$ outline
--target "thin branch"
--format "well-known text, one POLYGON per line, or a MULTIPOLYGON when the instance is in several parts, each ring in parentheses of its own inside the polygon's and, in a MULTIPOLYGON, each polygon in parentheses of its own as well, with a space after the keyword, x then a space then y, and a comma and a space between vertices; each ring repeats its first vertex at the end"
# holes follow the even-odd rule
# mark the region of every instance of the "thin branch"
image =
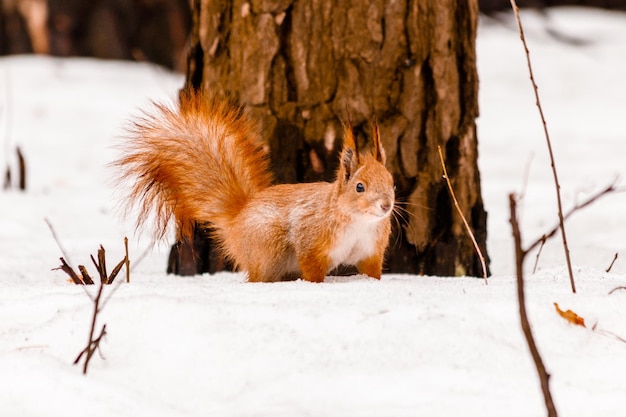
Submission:
POLYGON ((67 261, 67 264, 72 265, 72 263, 67 253, 63 247, 59 239, 53 226, 49 220, 48 218, 44 218, 44 220, 48 226, 56 243, 60 250, 62 254, 64 259, 67 261))
POLYGON ((18 169, 19 173, 18 180, 18 186, 19 190, 24 191, 26 190, 26 164, 25 159, 19 147, 17 147, 16 152, 18 160, 18 169))
POLYGON ((610 295, 619 290, 626 290, 626 286, 619 286, 615 288, 610 291, 609 291, 608 295, 610 295))
POLYGON ((3 189, 6 190, 10 189, 11 187, 12 179, 11 174, 11 170, 9 165, 7 165, 5 172, 3 185, 3 189))
POLYGON ((128 238, 124 236, 125 256, 125 264, 126 278, 126 282, 129 283, 130 281, 130 264, 128 246, 128 238))
POLYGON ((103 357, 100 351, 100 343, 102 339, 106 334, 106 324, 104 324, 99 335, 96 339, 92 340, 90 345, 81 351, 73 363, 75 366, 79 362, 83 355, 87 355, 83 369, 83 374, 86 374, 88 365, 88 363, 97 349, 100 353, 100 356, 103 357))
POLYGON ((606 330, 600 329, 594 326, 593 330, 597 333, 604 336, 610 337, 618 341, 626 344, 626 339, 625 339, 614 333, 606 330))
MULTIPOLYGON (((515 247, 515 259, 517 282, 517 287, 520 318, 523 331, 537 370, 539 377, 546 407, 549 417, 556 417, 557 413, 552 398, 549 388, 549 377, 535 343, 529 323, 525 306, 524 281, 524 271, 523 264, 528 253, 539 245, 543 246, 547 240, 556 234, 559 229, 558 226, 532 243, 527 249, 523 249, 520 229, 517 215, 516 198, 514 194, 509 194, 510 220, 515 247)), ((613 182, 609 186, 592 196, 582 203, 578 204, 562 217, 563 221, 577 211, 587 206, 595 201, 600 197, 616 190, 613 182)), ((613 334, 609 335, 620 340, 619 336, 613 334)), ((617 289, 617 288, 608 293, 610 294, 617 289)))
POLYGON ((97 252, 98 259, 102 282, 107 283, 108 279, 108 275, 106 266, 106 262, 105 251, 102 245, 101 244, 97 252))
POLYGON ((515 195, 509 194, 510 218, 515 247, 515 258, 517 282, 517 291, 521 326, 534 362, 538 373, 545 404, 549 417, 557 417, 557 412, 552 397, 549 386, 549 380, 550 376, 546 369, 535 343, 531 328, 528 319, 525 303, 524 278, 523 265, 527 251, 522 250, 520 226, 517 219, 515 195))
POLYGON ((460 216, 469 235, 474 246, 476 252, 480 260, 483 273, 483 277, 486 283, 488 283, 487 276, 487 271, 485 259, 472 231, 461 209, 457 200, 450 181, 445 164, 442 151, 440 146, 438 146, 438 151, 443 171, 444 177, 446 180, 447 185, 456 209, 460 216))
POLYGON ((112 288, 109 292, 108 296, 100 303, 100 310, 101 310, 105 307, 108 302, 116 292, 124 281, 119 281, 113 286, 112 284, 112 288))
POLYGON ((547 236, 545 235, 543 235, 541 239, 541 244, 537 253, 532 273, 534 274, 536 271, 540 257, 541 253, 546 241, 547 241, 547 236))
POLYGON ((528 49, 524 34, 518 7, 515 0, 509 0, 513 9, 518 26, 521 40, 523 44, 525 52, 529 73, 536 100, 536 104, 540 115, 546 140, 548 150, 554 179, 558 208, 559 226, 561 233, 566 261, 569 275, 572 292, 575 293, 576 289, 569 251, 564 223, 560 186, 552 147, 546 121, 544 115, 538 92, 538 88, 534 78, 530 57, 529 49, 528 49))
POLYGON ((93 279, 90 276, 88 272, 84 266, 83 265, 79 265, 78 268, 81 273, 82 277, 82 281, 87 285, 93 285, 94 283, 93 279))
POLYGON ((97 316, 101 310, 100 306, 100 302, 104 288, 104 282, 100 282, 98 291, 96 297, 92 298, 94 305, 91 324, 88 341, 86 346, 79 354, 73 364, 77 364, 83 355, 86 355, 83 367, 83 374, 86 374, 89 363, 94 352, 98 349, 100 341, 106 333, 106 325, 104 325, 98 337, 94 340, 94 335, 97 318, 97 316))
POLYGON ((122 267, 126 264, 127 260, 126 256, 125 258, 120 261, 114 268, 111 273, 108 277, 105 283, 108 284, 112 284, 122 267))
POLYGON ((613 259, 610 264, 608 268, 606 270, 607 273, 609 273, 617 259, 618 259, 618 253, 616 252, 613 259))
MULTIPOLYGON (((129 283, 130 279, 129 265, 130 263, 128 253, 128 240, 125 236, 124 240, 125 246, 125 258, 120 261, 113 270, 111 274, 107 279, 107 284, 112 284, 123 265, 126 265, 126 282, 129 283)), ((105 306, 115 293, 118 289, 123 281, 118 281, 109 294, 106 299, 103 300, 101 304, 101 310, 105 306)), ((101 249, 104 251, 104 248, 101 249)))
MULTIPOLYGON (((615 181, 600 191, 593 195, 583 202, 577 204, 566 213, 562 218, 563 221, 567 220, 570 216, 579 210, 591 204, 601 197, 612 192, 616 192, 615 181)), ((555 235, 559 231, 560 227, 560 223, 557 225, 547 233, 542 236, 532 243, 524 252, 530 252, 538 246, 545 240, 549 239, 555 235)))
POLYGON ((62 264, 59 268, 65 272, 65 273, 69 275, 73 282, 77 285, 84 285, 84 283, 82 279, 77 275, 73 269, 66 261, 62 256, 60 260, 62 264))
MULTIPOLYGON (((117 285, 111 290, 106 298, 102 297, 105 285, 112 284, 125 264, 127 267, 127 277, 128 275, 128 258, 127 239, 125 239, 126 249, 126 255, 114 268, 109 276, 106 275, 106 259, 104 246, 100 245, 98 252, 98 261, 91 255, 90 257, 95 266, 97 271, 100 276, 99 288, 95 297, 87 291, 85 291, 93 303, 93 311, 88 341, 84 349, 79 353, 74 362, 77 365, 84 356, 83 374, 87 373, 89 363, 94 353, 99 350, 100 343, 102 339, 106 334, 106 324, 104 324, 98 337, 94 338, 95 329, 98 315, 102 310, 123 281, 118 281, 117 285)), ((66 261, 62 256, 60 259, 62 264, 59 268, 68 274, 76 285, 82 285, 84 289, 86 284, 95 284, 87 270, 83 265, 77 266, 83 277, 80 277, 66 261)), ((47 222, 55 236, 56 236, 49 222, 47 222)))

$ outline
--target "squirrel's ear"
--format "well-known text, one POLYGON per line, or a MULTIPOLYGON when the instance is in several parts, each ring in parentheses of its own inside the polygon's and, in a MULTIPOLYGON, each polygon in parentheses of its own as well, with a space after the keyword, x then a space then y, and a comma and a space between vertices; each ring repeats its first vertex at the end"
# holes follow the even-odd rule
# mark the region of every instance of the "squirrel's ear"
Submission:
POLYGON ((384 165, 386 161, 386 155, 380 138, 380 134, 379 127, 377 121, 375 117, 373 117, 371 122, 374 147, 373 152, 376 160, 384 165))
POLYGON ((344 137, 340 163, 344 181, 348 181, 359 166, 359 156, 353 132, 351 126, 347 124, 344 124, 344 137))

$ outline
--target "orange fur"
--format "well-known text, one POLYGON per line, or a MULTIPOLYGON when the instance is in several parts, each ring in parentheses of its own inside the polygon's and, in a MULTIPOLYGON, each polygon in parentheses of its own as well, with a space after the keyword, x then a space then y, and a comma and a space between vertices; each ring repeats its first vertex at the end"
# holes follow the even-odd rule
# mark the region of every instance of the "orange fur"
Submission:
POLYGON ((134 180, 129 197, 129 205, 139 205, 138 225, 144 224, 153 212, 156 216, 157 237, 162 237, 170 220, 175 219, 181 235, 190 237, 194 222, 210 224, 222 249, 238 268, 247 271, 249 281, 277 281, 287 277, 300 276, 307 281, 322 282, 329 270, 341 264, 355 265, 360 272, 379 279, 391 228, 390 217, 394 201, 393 179, 384 165, 385 157, 377 127, 373 125, 374 148, 371 153, 359 154, 350 127, 344 129, 344 143, 336 182, 273 185, 267 157, 263 150, 261 137, 255 125, 247 119, 241 109, 214 97, 206 97, 203 93, 183 92, 177 109, 156 103, 154 111, 135 121, 125 153, 114 165, 120 169, 121 177, 134 180))

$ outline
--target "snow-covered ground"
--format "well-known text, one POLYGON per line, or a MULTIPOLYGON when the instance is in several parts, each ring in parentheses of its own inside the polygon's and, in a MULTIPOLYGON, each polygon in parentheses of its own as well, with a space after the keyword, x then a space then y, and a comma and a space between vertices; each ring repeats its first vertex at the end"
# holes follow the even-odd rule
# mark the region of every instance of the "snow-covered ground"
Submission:
MULTIPOLYGON (((44 220, 49 219, 73 263, 91 266, 88 256, 104 244, 109 266, 123 257, 123 236, 131 236, 131 262, 151 245, 148 236, 133 236, 132 222, 119 219, 107 164, 115 154, 112 148, 126 121, 148 99, 172 98, 183 79, 149 65, 80 59, 62 60, 38 57, 0 58, 0 129, 2 164, 15 165, 14 146, 21 146, 28 166, 28 192, 0 191, 0 416, 29 416, 544 416, 545 412, 536 373, 521 332, 518 318, 507 194, 524 191, 521 212, 523 234, 528 242, 556 224, 556 202, 542 129, 528 79, 525 59, 512 16, 503 21, 482 19, 478 39, 481 115, 478 122, 483 193, 489 216, 489 249, 494 275, 487 286, 481 279, 385 275, 380 282, 362 277, 331 278, 319 286, 303 282, 249 284, 240 275, 226 273, 184 278, 164 274, 168 244, 157 245, 133 270, 130 284, 120 285, 101 313, 100 324, 106 323, 108 333, 102 345, 103 358, 93 357, 87 377, 72 362, 86 342, 92 306, 83 288, 69 284, 64 273, 52 270, 62 255, 44 220)), ((626 291, 607 292, 626 283, 626 261, 619 257, 611 273, 604 272, 616 252, 626 256, 626 196, 615 193, 575 216, 567 226, 579 293, 571 294, 559 240, 545 246, 537 274, 527 276, 528 308, 537 342, 550 374, 553 395, 561 416, 622 416, 626 389, 626 344, 600 331, 610 331, 626 339, 626 291), (589 328, 572 326, 555 313, 553 302, 584 317, 589 328)), ((577 9, 550 10, 548 19, 523 11, 528 41, 557 160, 566 208, 625 173, 626 140, 626 14, 577 9)))

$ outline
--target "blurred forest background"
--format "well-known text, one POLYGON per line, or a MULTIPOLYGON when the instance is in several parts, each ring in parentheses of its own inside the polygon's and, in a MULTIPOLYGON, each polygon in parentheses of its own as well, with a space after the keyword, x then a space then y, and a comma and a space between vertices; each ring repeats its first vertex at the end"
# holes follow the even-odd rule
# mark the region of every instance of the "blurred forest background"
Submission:
MULTIPOLYGON (((0 55, 37 53, 63 57, 78 56, 153 62, 176 71, 185 72, 187 44, 191 27, 191 9, 195 0, 0 0, 0 55)), ((519 7, 543 8, 567 5, 588 6, 612 9, 626 10, 626 0, 517 0, 519 7)), ((481 13, 494 14, 510 10, 510 0, 479 0, 481 13)))

